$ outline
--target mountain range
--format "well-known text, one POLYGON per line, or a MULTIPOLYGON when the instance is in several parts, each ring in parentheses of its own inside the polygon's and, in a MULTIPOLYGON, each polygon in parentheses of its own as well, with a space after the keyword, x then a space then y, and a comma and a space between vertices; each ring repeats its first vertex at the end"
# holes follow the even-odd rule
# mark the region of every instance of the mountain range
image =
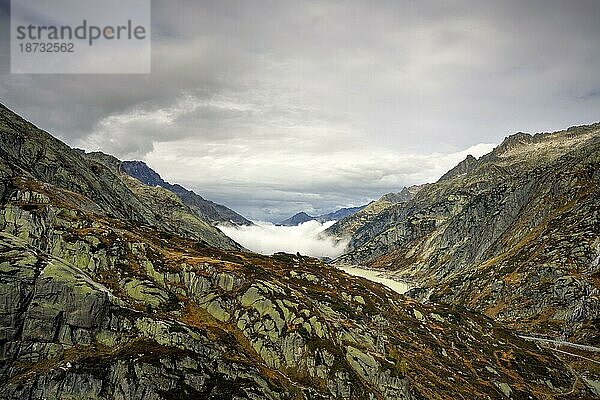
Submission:
POLYGON ((597 242, 597 127, 585 127, 543 138, 521 136, 507 141, 490 156, 435 184, 412 189, 410 200, 387 196, 339 222, 335 232, 352 234, 352 250, 337 262, 359 263, 397 271, 418 285, 409 298, 373 282, 353 276, 313 258, 279 253, 269 257, 249 252, 224 235, 174 192, 129 176, 118 159, 102 153, 87 153, 70 147, 0 105, 0 397, 4 399, 372 399, 508 399, 593 398, 600 395, 598 374, 593 362, 563 354, 514 334, 523 310, 538 310, 537 319, 574 321, 575 337, 595 341, 592 316, 597 295, 597 242), (514 315, 506 312, 503 299, 521 299, 514 315), (573 307, 553 307, 557 314, 548 314, 549 305, 573 299, 573 307), (526 302, 519 288, 533 294, 526 302), (550 148, 544 144, 552 137, 558 143, 550 148), (496 309, 485 307, 496 300, 496 309))
POLYGON ((331 221, 336 221, 353 214, 361 210, 367 206, 357 206, 359 207, 343 208, 339 209, 330 213, 324 214, 317 216, 312 216, 304 212, 300 212, 296 214, 291 217, 280 222, 276 225, 287 226, 296 226, 309 221, 317 221, 323 223, 331 221))
POLYGON ((381 200, 368 207, 373 211, 366 217, 367 209, 341 220, 326 231, 333 238, 350 238, 350 250, 335 261, 341 264, 357 264, 393 272, 395 278, 411 282, 414 289, 408 294, 423 302, 458 304, 467 306, 501 322, 515 330, 594 344, 600 342, 600 123, 551 133, 530 134, 518 133, 508 137, 490 153, 478 159, 469 156, 435 183, 422 186, 409 201, 391 203, 381 200))

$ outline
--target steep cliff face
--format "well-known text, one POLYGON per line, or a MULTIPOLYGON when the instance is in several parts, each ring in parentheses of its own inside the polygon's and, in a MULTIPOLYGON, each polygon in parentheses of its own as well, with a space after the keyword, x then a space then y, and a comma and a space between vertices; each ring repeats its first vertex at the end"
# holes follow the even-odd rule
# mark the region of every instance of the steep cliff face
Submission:
MULTIPOLYGON (((551 398, 564 393, 583 398, 595 395, 580 377, 549 352, 512 335, 490 319, 459 307, 421 304, 364 279, 353 277, 313 259, 282 254, 269 257, 209 245, 176 232, 149 212, 155 205, 120 214, 106 212, 109 207, 145 202, 156 194, 143 196, 110 170, 111 160, 86 160, 63 147, 66 157, 72 157, 83 172, 52 163, 51 152, 38 149, 31 165, 20 167, 6 153, 22 154, 3 142, 0 221, 0 398, 13 399, 175 399, 221 398, 310 399, 326 398, 359 399, 551 398), (86 175, 89 168, 96 168, 99 176, 113 181, 105 188, 86 175), (48 165, 44 174, 37 172, 39 159, 48 165), (49 171, 70 171, 57 177, 49 171)), ((19 124, 0 128, 5 139, 18 132, 19 124)))
POLYGON ((597 259, 600 240, 599 210, 600 204, 600 124, 553 133, 535 135, 519 134, 509 137, 495 150, 475 162, 471 160, 436 183, 426 186, 411 201, 388 207, 354 231, 351 242, 353 250, 338 259, 339 263, 362 264, 397 271, 398 277, 411 281, 420 288, 411 293, 419 299, 460 304, 479 310, 520 330, 539 333, 558 333, 595 343, 600 340, 598 327, 600 285, 597 259))

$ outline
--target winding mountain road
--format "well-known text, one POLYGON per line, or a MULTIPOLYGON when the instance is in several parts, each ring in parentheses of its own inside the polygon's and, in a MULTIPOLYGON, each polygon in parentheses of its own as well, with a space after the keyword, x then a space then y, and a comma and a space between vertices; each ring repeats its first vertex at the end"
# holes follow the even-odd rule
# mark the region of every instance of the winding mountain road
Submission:
POLYGON ((518 334, 517 336, 528 341, 535 341, 549 344, 553 344, 558 346, 562 346, 574 348, 586 351, 595 352, 600 352, 600 348, 598 347, 586 345, 578 344, 570 342, 558 340, 549 339, 532 336, 518 334))

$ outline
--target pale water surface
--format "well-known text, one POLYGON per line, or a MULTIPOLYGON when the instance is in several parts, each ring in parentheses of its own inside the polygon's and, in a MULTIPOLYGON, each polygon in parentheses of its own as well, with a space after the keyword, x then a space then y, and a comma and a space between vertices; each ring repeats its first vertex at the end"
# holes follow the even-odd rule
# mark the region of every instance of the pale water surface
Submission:
POLYGON ((338 267, 338 268, 351 275, 362 277, 378 283, 380 283, 401 294, 402 294, 409 290, 410 288, 408 284, 385 277, 385 273, 384 272, 365 269, 360 267, 350 266, 346 266, 342 267, 338 267))

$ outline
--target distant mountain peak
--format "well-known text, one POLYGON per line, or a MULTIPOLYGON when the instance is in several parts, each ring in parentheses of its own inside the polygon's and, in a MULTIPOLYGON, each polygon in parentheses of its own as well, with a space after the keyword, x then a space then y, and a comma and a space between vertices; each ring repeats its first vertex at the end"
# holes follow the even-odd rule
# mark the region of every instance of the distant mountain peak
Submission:
POLYGON ((295 226, 313 220, 323 223, 330 221, 336 221, 353 214, 359 211, 366 206, 360 206, 358 207, 341 208, 333 212, 316 216, 312 216, 304 212, 300 212, 287 219, 284 220, 276 225, 289 226, 295 226))
POLYGON ((284 220, 279 223, 278 225, 287 226, 294 226, 299 225, 306 222, 311 221, 316 219, 316 217, 311 216, 305 212, 300 212, 298 213, 297 213, 291 217, 284 220))
POLYGON ((166 181, 155 171, 147 165, 144 161, 135 160, 133 161, 125 161, 121 164, 124 171, 130 176, 137 179, 148 186, 156 186, 161 187, 175 194, 188 206, 206 220, 214 224, 254 225, 253 223, 241 215, 230 209, 224 206, 205 199, 201 196, 190 190, 178 184, 172 184, 166 181))
POLYGON ((122 164, 123 170, 129 175, 139 180, 147 185, 152 186, 159 186, 163 187, 167 182, 163 180, 161 176, 155 171, 151 168, 143 161, 135 160, 131 161, 123 161, 122 164))

